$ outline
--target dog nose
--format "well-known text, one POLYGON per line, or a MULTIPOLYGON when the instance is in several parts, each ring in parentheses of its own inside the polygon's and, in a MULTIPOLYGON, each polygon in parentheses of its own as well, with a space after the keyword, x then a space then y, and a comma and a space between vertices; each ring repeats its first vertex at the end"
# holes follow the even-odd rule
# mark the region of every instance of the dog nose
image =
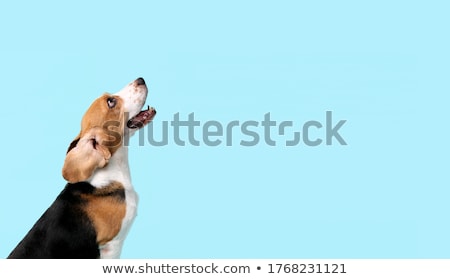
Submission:
POLYGON ((138 86, 141 85, 145 85, 145 82, 143 78, 141 77, 140 77, 136 79, 136 83, 138 86))

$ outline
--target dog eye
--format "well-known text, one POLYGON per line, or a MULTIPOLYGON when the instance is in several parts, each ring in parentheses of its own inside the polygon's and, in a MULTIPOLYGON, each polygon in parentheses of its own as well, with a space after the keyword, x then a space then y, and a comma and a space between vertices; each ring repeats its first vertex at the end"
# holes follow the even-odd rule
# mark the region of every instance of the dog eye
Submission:
POLYGON ((111 97, 107 99, 107 103, 109 108, 113 108, 115 107, 117 102, 115 98, 111 97))

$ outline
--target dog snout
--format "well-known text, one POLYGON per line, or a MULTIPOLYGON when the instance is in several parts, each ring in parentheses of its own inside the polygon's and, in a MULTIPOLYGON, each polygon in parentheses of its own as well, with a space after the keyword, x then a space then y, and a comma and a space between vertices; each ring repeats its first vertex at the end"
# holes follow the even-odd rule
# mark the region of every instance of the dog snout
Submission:
POLYGON ((145 80, 141 77, 140 77, 136 79, 135 82, 137 86, 144 85, 145 85, 145 80))

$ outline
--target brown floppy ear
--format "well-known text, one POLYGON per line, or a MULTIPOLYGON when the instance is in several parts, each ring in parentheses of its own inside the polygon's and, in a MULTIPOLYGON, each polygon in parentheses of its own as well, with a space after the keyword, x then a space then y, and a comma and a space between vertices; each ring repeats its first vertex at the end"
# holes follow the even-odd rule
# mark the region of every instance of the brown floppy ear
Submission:
POLYGON ((62 172, 64 179, 70 183, 74 183, 82 181, 85 181, 90 178, 96 169, 104 167, 108 162, 111 156, 109 149, 105 146, 103 144, 108 138, 106 133, 100 128, 91 128, 85 135, 77 137, 70 145, 66 156, 62 172))

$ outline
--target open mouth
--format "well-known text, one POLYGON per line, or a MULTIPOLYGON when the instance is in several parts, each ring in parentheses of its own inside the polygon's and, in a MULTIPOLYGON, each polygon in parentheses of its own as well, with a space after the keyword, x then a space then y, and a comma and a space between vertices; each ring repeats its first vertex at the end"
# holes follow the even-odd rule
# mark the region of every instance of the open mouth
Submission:
POLYGON ((128 119, 127 126, 128 128, 133 129, 139 129, 143 127, 147 124, 153 119, 156 114, 156 110, 152 107, 148 106, 148 108, 147 109, 140 112, 129 120, 128 119))

